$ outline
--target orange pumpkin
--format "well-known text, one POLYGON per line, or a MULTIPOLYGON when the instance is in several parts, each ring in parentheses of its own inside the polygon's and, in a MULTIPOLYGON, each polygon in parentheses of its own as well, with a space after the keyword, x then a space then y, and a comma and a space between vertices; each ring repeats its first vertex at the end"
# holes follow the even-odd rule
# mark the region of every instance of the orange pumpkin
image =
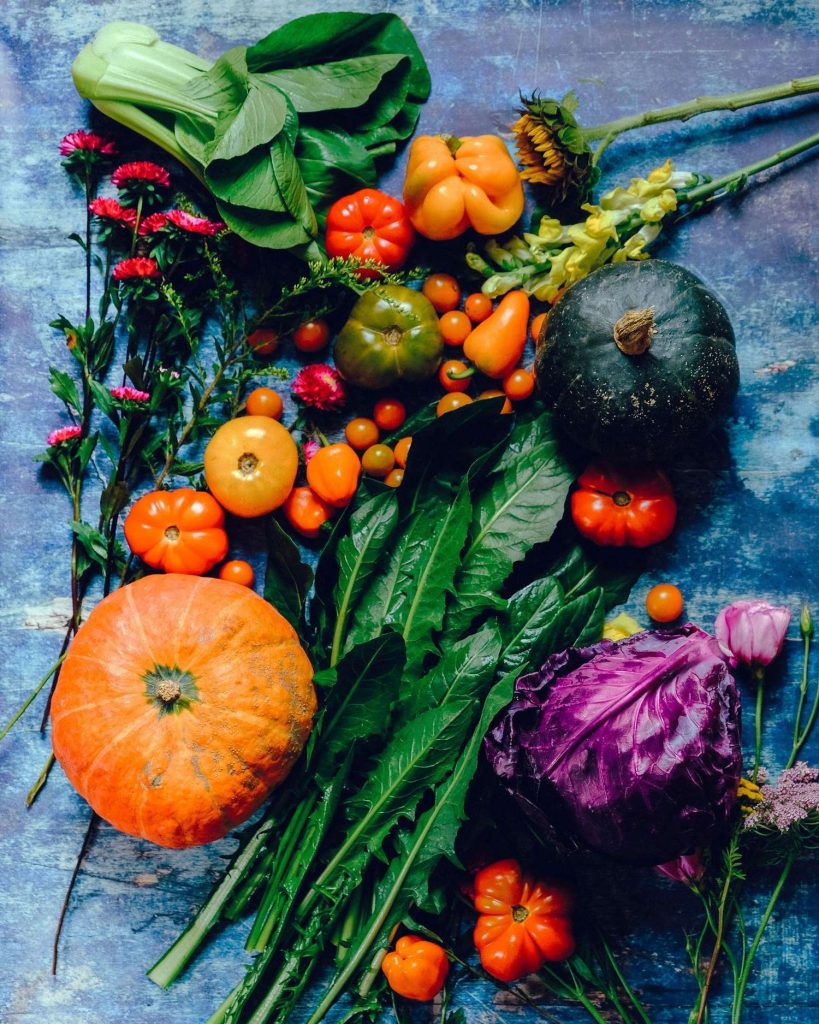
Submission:
POLYGON ((273 607, 246 587, 212 578, 175 574, 149 576, 115 591, 96 606, 78 632, 63 664, 52 704, 52 739, 54 752, 72 784, 100 816, 123 831, 169 847, 187 847, 218 839, 250 816, 287 775, 307 740, 316 706, 311 665, 291 626, 273 607))

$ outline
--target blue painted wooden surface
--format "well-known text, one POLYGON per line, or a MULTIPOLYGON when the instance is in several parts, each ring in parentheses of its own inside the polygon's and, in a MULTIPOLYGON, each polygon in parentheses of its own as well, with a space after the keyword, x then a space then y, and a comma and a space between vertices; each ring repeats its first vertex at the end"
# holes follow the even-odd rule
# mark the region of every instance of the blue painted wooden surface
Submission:
MULTIPOLYGON (((40 478, 31 460, 58 416, 46 384, 48 365, 70 366, 61 338, 46 325, 59 312, 78 316, 82 289, 80 254, 64 237, 83 226, 83 207, 59 165, 56 146, 64 133, 86 124, 87 109, 73 91, 68 70, 75 53, 103 22, 122 17, 149 23, 167 39, 211 57, 237 43, 255 40, 294 13, 293 5, 277 0, 251 5, 235 0, 159 5, 150 0, 4 0, 0 14, 0 205, 0 368, 2 495, 0 507, 1 665, 0 720, 5 720, 54 658, 68 610, 67 508, 63 494, 40 478)), ((802 596, 819 596, 819 370, 817 366, 816 199, 817 161, 806 158, 700 217, 687 220, 657 252, 696 271, 721 296, 735 324, 742 374, 742 390, 728 429, 705 448, 702 465, 684 473, 685 504, 676 538, 656 552, 628 607, 638 617, 646 587, 664 577, 682 584, 690 616, 707 627, 723 602, 755 594, 797 609, 802 596)), ((22 800, 50 749, 34 710, 0 746, 0 1021, 7 1024, 150 1024, 161 1019, 187 1024, 204 1020, 234 982, 244 959, 240 927, 223 932, 182 980, 165 994, 144 979, 144 970, 173 938, 219 874, 237 842, 230 837, 207 848, 181 852, 162 850, 102 827, 80 879, 64 934, 59 977, 49 975, 50 942, 56 915, 87 821, 87 809, 58 771, 30 813, 22 800)), ((780 81, 819 70, 819 8, 809 0, 769 3, 735 0, 552 3, 433 0, 351 4, 331 2, 299 4, 299 14, 323 8, 394 9, 410 22, 430 63, 434 92, 421 117, 422 131, 506 132, 519 89, 558 94, 575 87, 585 124, 710 92, 780 81)), ((672 156, 680 166, 718 175, 817 131, 817 103, 808 99, 757 112, 708 116, 679 128, 657 128, 616 143, 606 154, 605 181, 614 183, 672 156)), ((682 1024, 694 994, 682 944, 682 927, 696 909, 689 893, 652 877, 613 877, 610 914, 622 918, 627 968, 658 1024, 682 1024)), ((807 864, 797 870, 768 934, 746 1007, 749 1024, 819 1022, 815 965, 819 948, 817 869, 807 864)), ((765 761, 773 766, 786 743, 800 664, 796 628, 792 626, 785 658, 771 680, 765 761)), ((537 1019, 482 984, 464 983, 455 995, 473 1024, 537 1019)), ((765 895, 765 877, 752 881, 756 913, 765 895)), ((577 1011, 551 1008, 564 1023, 586 1019, 577 1011)), ((401 163, 384 180, 387 189, 400 190, 401 163)), ((714 1022, 728 1019, 718 992, 714 1022)))

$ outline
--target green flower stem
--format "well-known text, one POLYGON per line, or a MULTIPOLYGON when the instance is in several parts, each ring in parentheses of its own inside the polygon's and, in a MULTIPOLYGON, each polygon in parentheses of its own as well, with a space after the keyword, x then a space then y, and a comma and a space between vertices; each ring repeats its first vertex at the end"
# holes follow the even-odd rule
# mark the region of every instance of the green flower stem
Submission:
POLYGON ((85 320, 86 324, 90 318, 91 306, 91 234, 92 216, 90 207, 93 191, 93 180, 90 166, 86 162, 85 167, 85 205, 86 209, 85 252, 86 286, 85 320))
POLYGON ((730 94, 700 97, 675 105, 621 118, 602 124, 581 129, 582 136, 587 141, 603 140, 594 157, 595 163, 602 152, 617 136, 631 130, 672 121, 684 121, 701 114, 723 110, 735 111, 747 107, 819 91, 819 76, 810 76, 775 85, 752 89, 730 94))
POLYGON ((696 1024, 702 1024, 707 1011, 708 996, 724 941, 726 922, 726 911, 732 882, 736 876, 732 868, 734 861, 732 854, 736 852, 738 845, 738 837, 736 833, 732 838, 728 851, 726 873, 721 890, 718 904, 714 944, 704 980, 700 991, 697 1010, 696 1024))
POLYGON ((761 761, 762 731, 762 723, 764 688, 764 670, 761 666, 754 669, 754 677, 756 684, 755 719, 755 735, 754 758, 752 776, 752 782, 757 783, 761 761))
POLYGON ((819 132, 777 152, 768 157, 713 180, 687 190, 681 190, 678 194, 678 202, 690 205, 711 197, 725 189, 737 188, 748 178, 803 152, 819 145, 819 132))
POLYGON ((748 980, 754 959, 778 899, 790 873, 798 853, 794 849, 788 855, 758 926, 747 955, 744 959, 742 968, 734 992, 731 1015, 731 1024, 740 1024, 743 1003, 748 980))
POLYGON ((35 782, 27 794, 25 802, 27 809, 31 807, 45 784, 56 759, 53 750, 49 755, 35 782))
POLYGON ((66 652, 63 652, 48 670, 29 695, 24 702, 0 732, 0 740, 2 740, 25 712, 46 684, 58 670, 66 656, 66 652))
POLYGON ((808 680, 810 645, 813 630, 803 633, 803 668, 798 705, 794 723, 794 733, 792 749, 785 769, 791 768, 812 731, 819 711, 819 681, 818 683, 807 721, 802 728, 802 721, 803 711, 808 689, 808 680))

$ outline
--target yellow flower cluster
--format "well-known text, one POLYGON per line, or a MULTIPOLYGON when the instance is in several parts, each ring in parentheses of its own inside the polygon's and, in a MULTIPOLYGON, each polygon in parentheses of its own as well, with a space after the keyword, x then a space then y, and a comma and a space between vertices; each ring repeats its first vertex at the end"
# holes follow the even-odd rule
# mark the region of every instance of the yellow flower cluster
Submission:
POLYGON ((634 619, 626 613, 620 613, 614 618, 605 622, 603 632, 603 637, 616 642, 627 638, 642 631, 643 627, 634 619))

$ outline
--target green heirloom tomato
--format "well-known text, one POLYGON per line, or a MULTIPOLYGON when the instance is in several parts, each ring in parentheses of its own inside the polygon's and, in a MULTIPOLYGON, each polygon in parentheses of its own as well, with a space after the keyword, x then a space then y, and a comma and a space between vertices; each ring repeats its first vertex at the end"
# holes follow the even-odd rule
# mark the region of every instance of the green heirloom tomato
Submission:
POLYGON ((439 364, 443 349, 443 341, 438 322, 438 315, 427 298, 419 292, 403 286, 383 285, 369 290, 358 299, 336 340, 334 352, 335 363, 342 376, 354 385, 371 390, 386 388, 401 380, 417 383, 433 375, 439 364))

